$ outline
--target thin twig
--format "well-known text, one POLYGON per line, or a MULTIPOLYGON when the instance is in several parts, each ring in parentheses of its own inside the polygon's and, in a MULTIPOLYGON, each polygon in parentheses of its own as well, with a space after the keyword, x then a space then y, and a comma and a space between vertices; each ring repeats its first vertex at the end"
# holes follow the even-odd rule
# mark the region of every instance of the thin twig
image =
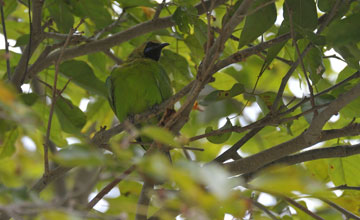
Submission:
POLYGON ((324 219, 308 209, 309 208, 305 207, 297 202, 293 199, 285 195, 281 194, 280 193, 267 190, 257 188, 252 186, 253 185, 246 184, 246 187, 249 189, 258 191, 267 193, 272 195, 283 199, 295 207, 299 209, 308 215, 315 219, 320 220, 324 220, 324 219))
POLYGON ((356 190, 360 191, 360 187, 354 186, 349 186, 346 184, 338 186, 334 187, 328 189, 331 190, 356 190))
MULTIPOLYGON (((317 97, 327 93, 339 87, 352 80, 360 77, 360 71, 358 71, 356 72, 347 78, 336 84, 316 94, 315 97, 317 97)), ((304 99, 289 109, 283 112, 282 112, 278 114, 284 115, 294 111, 300 106, 304 104, 305 102, 309 101, 309 98, 304 98, 304 99)))
POLYGON ((110 49, 106 50, 103 51, 105 55, 106 55, 114 61, 115 61, 116 64, 119 65, 123 64, 124 61, 116 56, 116 55, 112 53, 110 49))
MULTIPOLYGON (((63 97, 62 94, 71 80, 71 78, 70 78, 65 85, 62 90, 56 89, 57 91, 57 97, 59 97, 72 108, 72 104, 71 101, 63 97)), ((36 78, 33 79, 43 84, 51 90, 54 88, 51 85, 36 77, 36 78)))
POLYGON ((316 34, 320 34, 324 29, 330 22, 339 10, 340 7, 338 7, 342 1, 343 0, 337 0, 333 6, 330 12, 331 13, 326 14, 326 16, 327 16, 325 20, 320 26, 317 30, 316 34))
POLYGON ((236 143, 230 148, 220 155, 213 160, 212 162, 216 162, 221 163, 231 158, 234 153, 238 153, 236 152, 249 140, 253 137, 265 127, 263 125, 262 127, 258 127, 253 129, 243 137, 236 143))
POLYGON ((322 201, 326 203, 330 206, 337 210, 347 217, 347 219, 351 219, 360 220, 360 217, 345 209, 336 204, 329 200, 325 199, 321 199, 322 201))
POLYGON ((153 20, 154 20, 158 19, 160 14, 162 10, 165 6, 166 4, 166 0, 163 0, 162 3, 158 4, 156 11, 152 19, 153 20))
MULTIPOLYGON (((308 44, 302 53, 298 58, 293 64, 287 73, 283 78, 276 97, 272 107, 271 112, 276 112, 277 106, 279 104, 280 100, 281 99, 287 83, 290 77, 295 70, 299 63, 299 59, 302 59, 308 52, 311 48, 311 44, 308 44)), ((341 0, 337 0, 332 9, 330 13, 331 14, 326 14, 327 16, 325 17, 325 21, 321 23, 319 28, 317 30, 316 34, 320 34, 323 30, 329 23, 335 14, 337 10, 337 8, 341 0)), ((325 15, 324 15, 321 17, 322 19, 325 15)))
POLYGON ((255 206, 259 209, 261 210, 268 215, 271 219, 275 220, 279 220, 279 218, 278 218, 269 210, 268 209, 268 208, 263 205, 255 200, 251 199, 251 201, 250 199, 251 203, 255 204, 253 205, 255 206))
POLYGON ((25 66, 25 71, 22 76, 21 83, 22 84, 23 84, 26 78, 27 73, 28 71, 28 67, 31 54, 32 36, 33 38, 32 27, 31 10, 31 2, 32 1, 28 0, 28 9, 29 27, 29 41, 27 49, 26 61, 25 66))
MULTIPOLYGON (((302 68, 304 76, 306 80, 310 94, 310 99, 312 107, 314 108, 315 106, 314 94, 313 89, 308 76, 307 73, 300 51, 298 45, 296 41, 295 35, 294 26, 292 18, 292 12, 289 8, 287 2, 285 2, 286 8, 288 12, 290 25, 290 31, 295 49, 300 61, 300 64, 302 68)), ((318 112, 316 111, 315 110, 313 117, 317 117, 316 116, 318 112)))
POLYGON ((71 28, 67 38, 62 48, 58 58, 55 64, 55 71, 53 87, 52 94, 52 101, 51 103, 49 116, 46 134, 44 148, 44 177, 48 176, 49 172, 49 171, 48 150, 50 142, 50 136, 52 121, 57 95, 57 88, 56 90, 57 84, 57 80, 59 71, 59 67, 61 62, 63 53, 65 49, 69 43, 71 37, 78 27, 82 24, 83 20, 81 20, 79 24, 76 28, 71 28))
POLYGON ((11 77, 10 57, 9 48, 9 45, 7 37, 6 27, 4 15, 3 6, 4 2, 1 2, 0 4, 1 16, 2 22, 3 32, 5 43, 5 56, 7 68, 7 74, 9 81, 11 77))
MULTIPOLYGON (((204 50, 205 54, 209 51, 212 41, 211 43, 211 16, 209 9, 206 13, 207 21, 207 39, 205 51, 204 50)), ((201 2, 205 8, 204 4, 205 6, 204 0, 201 0, 201 2)))
POLYGON ((313 218, 319 220, 324 220, 324 219, 313 212, 312 212, 307 208, 303 206, 294 200, 286 196, 282 196, 284 195, 280 196, 286 201, 295 207, 299 209, 313 218))
MULTIPOLYGON (((168 17, 161 18, 154 20, 144 22, 129 28, 125 30, 102 39, 84 44, 71 48, 66 49, 63 56, 64 61, 72 58, 104 50, 120 44, 147 33, 166 28, 173 26, 175 24, 172 19, 172 16, 166 16, 168 17)), ((31 66, 27 75, 30 78, 36 74, 52 65, 59 55, 59 51, 50 54, 46 59, 38 60, 31 66)), ((22 66, 21 66, 15 70, 14 75, 17 77, 12 77, 12 82, 18 89, 21 85, 19 80, 17 76, 22 76, 22 66)), ((215 2, 213 7, 217 7, 225 2, 227 0, 217 0, 213 1, 206 1, 206 8, 213 2, 215 2)), ((197 9, 199 15, 204 13, 207 10, 200 3, 194 7, 197 9)))
POLYGON ((327 56, 323 56, 323 58, 334 58, 344 62, 347 62, 345 60, 335 54, 327 56))
MULTIPOLYGON (((174 146, 170 146, 171 149, 183 149, 197 151, 204 151, 204 149, 203 148, 191 147, 184 146, 178 147, 174 146)), ((146 146, 151 146, 152 143, 148 142, 141 142, 137 141, 135 142, 130 142, 130 144, 136 144, 146 146)))
MULTIPOLYGON (((293 62, 284 58, 277 56, 274 58, 290 66, 294 63, 293 62)), ((231 39, 235 41, 240 41, 240 38, 237 37, 233 35, 231 35, 230 38, 231 39)), ((215 32, 220 33, 221 30, 220 29, 216 27, 212 27, 212 30, 217 31, 215 32)), ((269 54, 268 53, 267 51, 264 50, 262 51, 259 52, 265 55, 269 54)), ((256 45, 250 44, 248 44, 248 47, 253 47, 256 45)), ((264 59, 262 55, 258 54, 255 55, 257 55, 263 59, 264 59)), ((259 44, 263 43, 265 42, 262 42, 259 44)))
POLYGON ((121 18, 124 16, 125 12, 124 8, 122 12, 114 22, 100 30, 95 32, 93 36, 88 39, 91 39, 92 41, 95 40, 99 39, 101 35, 117 26, 121 21, 124 21, 121 18))
POLYGON ((117 178, 116 178, 102 189, 88 204, 87 206, 87 210, 91 210, 104 196, 114 188, 117 184, 123 180, 129 175, 136 169, 136 165, 132 165, 126 170, 117 178))
POLYGON ((263 118, 253 123, 243 127, 239 126, 233 126, 229 128, 214 130, 210 132, 203 134, 191 137, 189 140, 189 142, 195 141, 203 138, 222 134, 230 132, 235 132, 240 133, 250 129, 253 129, 269 125, 276 125, 291 121, 299 118, 300 117, 310 113, 318 109, 323 108, 329 105, 331 103, 325 103, 327 104, 320 105, 293 116, 286 118, 282 118, 279 116, 283 116, 296 110, 296 108, 291 108, 291 109, 281 113, 279 113, 275 116, 270 114, 267 115, 263 118))
MULTIPOLYGON (((212 75, 216 72, 215 68, 215 62, 219 57, 224 48, 224 45, 227 39, 231 36, 232 32, 235 28, 244 18, 253 0, 244 0, 229 21, 222 30, 220 35, 213 44, 204 58, 201 65, 198 70, 197 79, 189 95, 181 107, 168 121, 164 127, 170 128, 175 134, 179 131, 187 121, 193 105, 197 98, 199 93, 203 88, 211 79, 212 75)), ((212 7, 214 3, 212 0, 212 7)), ((210 8, 207 10, 211 10, 211 6, 210 8)))

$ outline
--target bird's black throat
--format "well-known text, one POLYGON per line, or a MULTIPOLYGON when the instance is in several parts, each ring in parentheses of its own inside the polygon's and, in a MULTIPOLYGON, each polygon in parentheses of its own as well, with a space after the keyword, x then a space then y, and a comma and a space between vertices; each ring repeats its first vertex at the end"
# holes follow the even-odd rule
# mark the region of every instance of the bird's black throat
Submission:
POLYGON ((148 58, 152 59, 156 61, 158 61, 160 57, 161 53, 161 52, 164 47, 170 45, 167 43, 161 43, 151 42, 151 41, 147 43, 144 49, 144 56, 148 58))

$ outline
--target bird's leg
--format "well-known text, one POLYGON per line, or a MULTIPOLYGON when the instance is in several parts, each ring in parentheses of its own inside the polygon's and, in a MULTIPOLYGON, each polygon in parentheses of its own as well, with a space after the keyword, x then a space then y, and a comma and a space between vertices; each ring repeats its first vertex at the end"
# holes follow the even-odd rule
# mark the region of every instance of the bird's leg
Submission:
POLYGON ((129 123, 131 123, 133 126, 135 123, 135 114, 128 114, 127 121, 128 119, 129 123))
POLYGON ((159 104, 154 104, 154 105, 150 107, 150 109, 151 113, 156 114, 158 112, 159 108, 159 104))
POLYGON ((159 122, 159 126, 164 126, 171 117, 172 115, 176 113, 176 111, 172 108, 167 108, 164 113, 160 121, 159 122))

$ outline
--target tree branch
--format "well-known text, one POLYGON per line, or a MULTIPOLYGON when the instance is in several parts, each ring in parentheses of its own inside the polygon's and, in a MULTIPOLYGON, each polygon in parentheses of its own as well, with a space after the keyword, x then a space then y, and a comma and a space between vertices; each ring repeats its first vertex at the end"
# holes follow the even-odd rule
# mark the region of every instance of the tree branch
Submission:
POLYGON ((224 163, 225 168, 226 168, 235 174, 239 174, 243 173, 252 172, 269 163, 300 150, 308 147, 320 141, 321 139, 321 129, 326 122, 332 115, 336 113, 342 108, 349 103, 359 96, 360 92, 360 82, 347 92, 341 95, 336 99, 330 103, 328 107, 320 113, 313 120, 309 128, 298 136, 286 142, 280 144, 269 149, 263 151, 251 156, 225 164, 224 163))
POLYGON ((285 34, 277 37, 273 39, 256 45, 242 50, 235 53, 224 59, 217 62, 214 68, 217 71, 231 64, 239 62, 244 60, 248 57, 255 54, 259 53, 264 50, 278 43, 286 41, 291 38, 289 33, 285 34))
POLYGON ((22 55, 19 62, 18 63, 12 76, 11 81, 16 88, 20 91, 20 87, 25 80, 28 75, 28 63, 33 53, 42 41, 44 39, 44 35, 42 33, 41 27, 42 11, 42 7, 43 1, 41 0, 35 0, 37 1, 33 1, 33 11, 32 16, 33 14, 33 19, 35 23, 32 23, 30 14, 31 10, 31 8, 29 8, 29 10, 30 34, 29 42, 25 48, 24 51, 25 51, 22 55), (35 28, 35 30, 32 29, 35 28))
POLYGON ((288 166, 298 164, 303 162, 316 160, 320 159, 335 158, 339 158, 352 156, 360 153, 360 144, 355 145, 349 145, 339 146, 324 148, 317 149, 305 151, 300 153, 284 157, 265 165, 254 172, 247 173, 241 176, 243 178, 246 180, 250 180, 257 173, 266 168, 275 165, 284 164, 288 166))
MULTIPOLYGON (((173 96, 156 107, 143 113, 135 115, 133 120, 134 124, 137 124, 145 121, 159 114, 164 111, 168 106, 172 105, 189 92, 194 82, 193 80, 186 86, 181 90, 173 96)), ((107 130, 103 128, 95 134, 91 140, 91 143, 98 147, 107 149, 106 147, 110 138, 122 132, 125 128, 125 122, 107 130)), ((66 173, 74 167, 65 167, 59 166, 54 170, 50 171, 47 177, 45 176, 41 177, 34 185, 30 190, 38 193, 45 189, 47 185, 59 177, 63 176, 66 173)))
POLYGON ((33 0, 32 3, 32 13, 33 19, 32 23, 33 27, 32 28, 34 35, 41 34, 42 30, 41 22, 42 20, 42 9, 44 1, 45 0, 33 0))
MULTIPOLYGON (((126 30, 112 35, 106 38, 95 41, 90 42, 71 48, 66 49, 64 52, 63 59, 68 60, 80 56, 96 52, 100 52, 127 41, 141 35, 175 25, 173 21, 171 16, 167 16, 169 17, 160 18, 153 20, 147 21, 134 26, 126 30)), ((39 60, 30 67, 27 77, 31 77, 52 65, 52 64, 56 59, 59 55, 59 51, 50 54, 46 59, 39 60)), ((210 7, 210 2, 213 2, 215 7, 216 7, 224 3, 227 0, 216 0, 214 1, 207 1, 205 5, 206 7, 210 7)), ((196 6, 199 14, 203 14, 207 9, 201 3, 196 6)), ((20 87, 21 83, 13 77, 12 81, 16 87, 20 87)))
POLYGON ((39 193, 44 189, 45 189, 47 185, 58 178, 63 176, 69 171, 73 168, 71 167, 65 167, 59 166, 53 170, 52 169, 46 177, 44 176, 39 179, 29 190, 37 193, 39 193))
POLYGON ((149 208, 150 201, 150 197, 149 193, 153 190, 154 184, 149 182, 145 180, 144 184, 143 184, 139 200, 138 201, 136 211, 136 215, 135 220, 147 220, 148 206, 149 208))

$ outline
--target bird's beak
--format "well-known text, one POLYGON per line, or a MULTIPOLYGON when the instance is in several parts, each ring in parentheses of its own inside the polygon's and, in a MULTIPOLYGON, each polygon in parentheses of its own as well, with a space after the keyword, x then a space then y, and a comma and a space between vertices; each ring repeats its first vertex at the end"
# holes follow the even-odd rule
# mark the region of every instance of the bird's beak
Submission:
POLYGON ((160 48, 163 48, 171 44, 167 43, 162 43, 161 45, 160 43, 160 48))

